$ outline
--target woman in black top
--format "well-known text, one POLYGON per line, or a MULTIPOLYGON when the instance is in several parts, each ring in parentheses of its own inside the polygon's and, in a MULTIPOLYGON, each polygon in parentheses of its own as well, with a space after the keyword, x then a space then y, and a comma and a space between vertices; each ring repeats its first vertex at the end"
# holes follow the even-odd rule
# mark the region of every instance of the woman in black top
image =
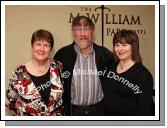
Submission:
POLYGON ((110 65, 105 73, 106 76, 104 81, 103 81, 106 86, 104 88, 105 114, 111 116, 149 116, 154 115, 154 105, 152 97, 153 87, 153 79, 151 74, 146 67, 142 65, 141 57, 139 51, 139 39, 136 33, 132 31, 128 30, 122 30, 115 34, 113 38, 113 45, 115 58, 116 62, 112 66, 110 65))

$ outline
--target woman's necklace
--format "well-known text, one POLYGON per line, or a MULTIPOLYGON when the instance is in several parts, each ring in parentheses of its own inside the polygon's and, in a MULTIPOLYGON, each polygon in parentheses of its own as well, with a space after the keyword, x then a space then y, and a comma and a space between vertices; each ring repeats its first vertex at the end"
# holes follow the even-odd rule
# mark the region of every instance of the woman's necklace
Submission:
POLYGON ((135 62, 131 61, 130 62, 126 64, 122 64, 119 62, 118 66, 120 70, 125 71, 131 67, 133 65, 134 65, 135 62))
POLYGON ((49 67, 50 64, 48 59, 45 64, 42 65, 44 66, 39 66, 38 64, 38 66, 35 64, 33 64, 33 68, 36 74, 41 75, 42 75, 44 74, 48 71, 49 67))
POLYGON ((119 63, 117 66, 117 70, 116 68, 117 72, 118 73, 122 73, 126 71, 133 65, 134 65, 135 62, 131 61, 133 62, 130 61, 130 62, 126 64, 122 64, 122 66, 120 62, 119 63))
POLYGON ((123 65, 122 66, 120 62, 119 65, 119 66, 121 70, 127 69, 127 68, 131 67, 134 63, 135 62, 131 62, 131 63, 123 65))

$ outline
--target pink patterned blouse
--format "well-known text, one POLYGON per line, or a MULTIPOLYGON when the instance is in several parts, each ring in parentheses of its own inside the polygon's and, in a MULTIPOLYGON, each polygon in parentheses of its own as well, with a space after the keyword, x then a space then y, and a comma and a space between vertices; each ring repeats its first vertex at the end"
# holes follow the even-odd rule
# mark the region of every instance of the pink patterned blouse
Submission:
POLYGON ((50 69, 50 82, 51 90, 47 106, 41 99, 41 96, 39 92, 31 79, 29 74, 24 64, 21 65, 16 68, 13 73, 11 78, 9 80, 9 85, 6 94, 6 107, 12 111, 13 115, 20 116, 59 116, 63 115, 63 103, 62 99, 63 89, 63 80, 61 76, 62 66, 62 64, 58 62, 52 61, 51 60, 50 69))

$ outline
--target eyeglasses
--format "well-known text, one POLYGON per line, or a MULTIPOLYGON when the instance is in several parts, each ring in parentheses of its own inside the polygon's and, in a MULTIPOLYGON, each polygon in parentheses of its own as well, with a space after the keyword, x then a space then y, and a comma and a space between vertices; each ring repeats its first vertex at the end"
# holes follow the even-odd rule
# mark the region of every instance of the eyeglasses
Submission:
POLYGON ((88 32, 92 30, 90 27, 74 27, 72 30, 75 32, 80 32, 85 31, 83 32, 88 32))

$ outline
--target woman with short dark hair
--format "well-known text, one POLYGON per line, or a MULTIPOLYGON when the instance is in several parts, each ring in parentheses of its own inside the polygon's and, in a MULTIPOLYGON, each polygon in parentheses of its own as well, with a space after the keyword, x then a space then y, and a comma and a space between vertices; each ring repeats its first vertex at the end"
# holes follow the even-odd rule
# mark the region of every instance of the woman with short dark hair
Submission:
POLYGON ((63 87, 61 75, 62 68, 62 64, 53 60, 49 59, 49 56, 54 44, 54 40, 52 35, 49 31, 41 29, 33 33, 31 40, 32 52, 32 59, 26 63, 22 64, 16 68, 15 69, 9 81, 9 85, 6 94, 6 107, 12 111, 13 115, 20 116, 58 116, 63 115, 63 100, 62 102, 63 87))

